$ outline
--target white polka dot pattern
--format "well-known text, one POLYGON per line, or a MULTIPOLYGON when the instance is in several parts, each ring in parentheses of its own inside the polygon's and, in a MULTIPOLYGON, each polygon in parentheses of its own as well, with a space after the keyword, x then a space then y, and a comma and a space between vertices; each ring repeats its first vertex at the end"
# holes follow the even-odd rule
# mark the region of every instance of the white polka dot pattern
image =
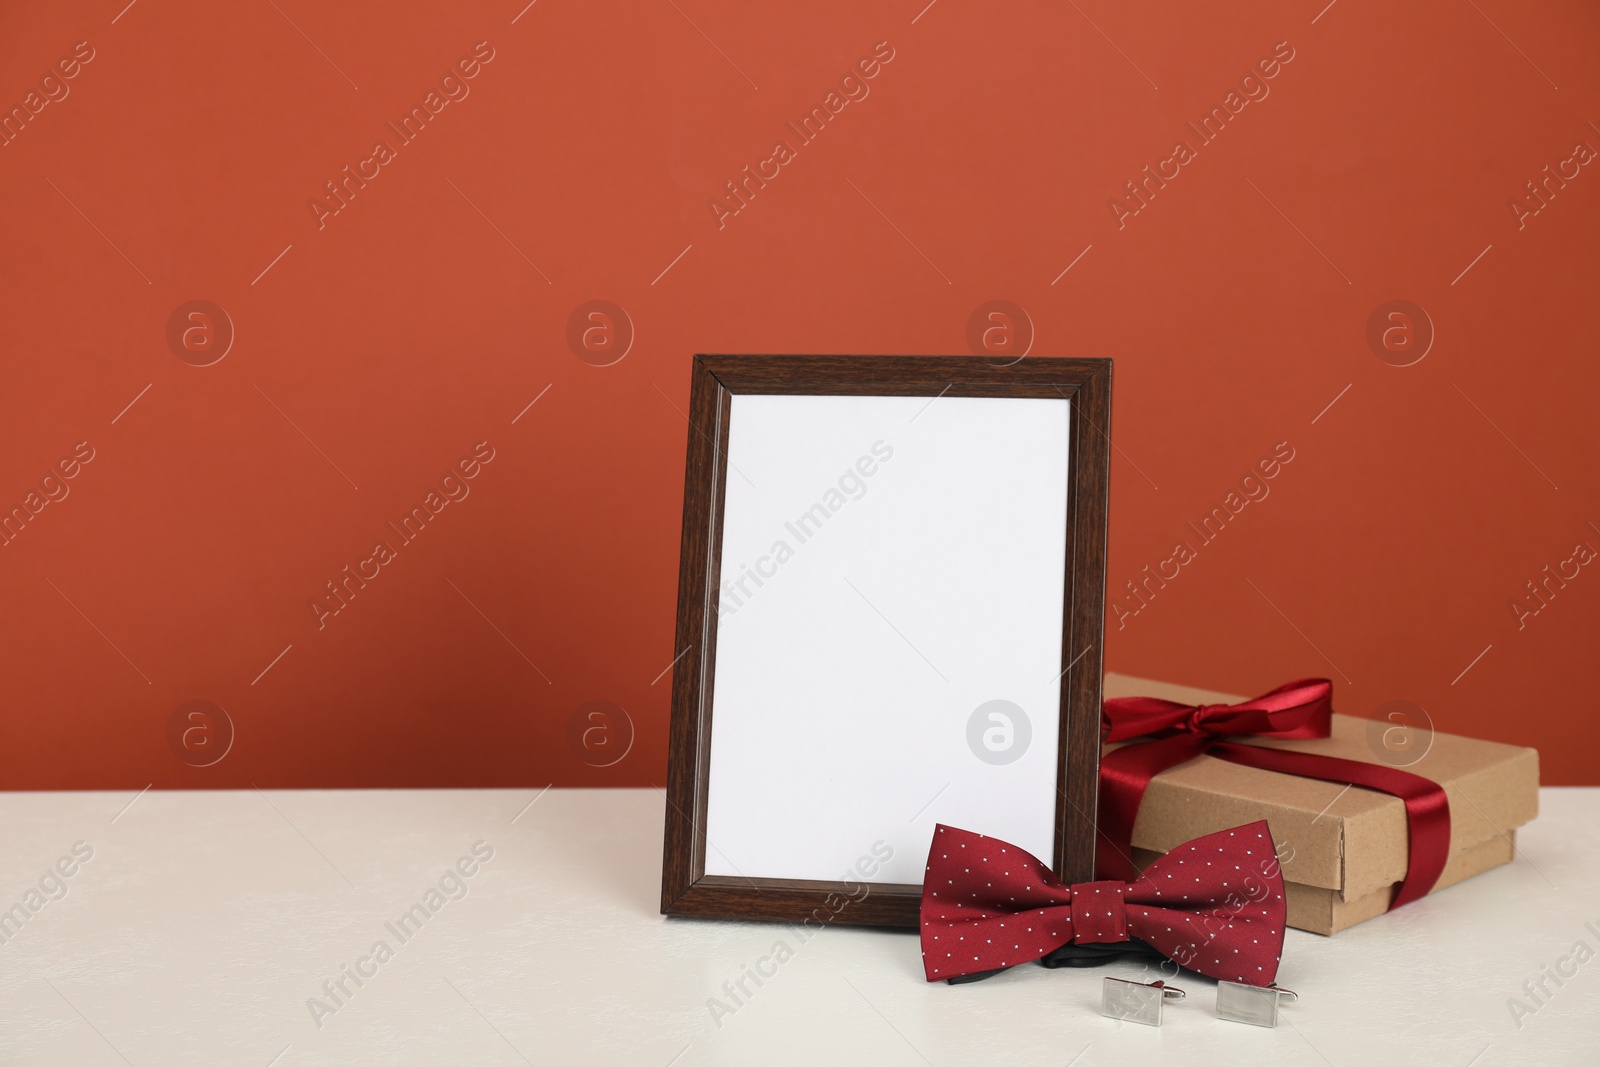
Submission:
POLYGON ((931 982, 1035 961, 1063 945, 1141 940, 1186 968, 1217 979, 1264 986, 1274 982, 1283 944, 1286 904, 1274 845, 1265 820, 1198 838, 1160 857, 1134 882, 1103 881, 1065 885, 1041 861, 1009 843, 945 825, 936 827, 925 875, 920 917, 925 974, 931 982))

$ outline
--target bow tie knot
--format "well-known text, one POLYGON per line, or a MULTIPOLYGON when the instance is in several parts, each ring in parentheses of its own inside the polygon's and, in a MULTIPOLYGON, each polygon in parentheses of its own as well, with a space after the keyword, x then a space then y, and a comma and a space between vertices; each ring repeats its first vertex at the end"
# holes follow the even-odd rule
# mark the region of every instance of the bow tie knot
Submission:
POLYGON ((1075 942, 1081 944, 1129 941, 1125 899, 1127 883, 1118 881, 1097 881, 1073 884, 1070 888, 1071 896, 1071 922, 1075 942))

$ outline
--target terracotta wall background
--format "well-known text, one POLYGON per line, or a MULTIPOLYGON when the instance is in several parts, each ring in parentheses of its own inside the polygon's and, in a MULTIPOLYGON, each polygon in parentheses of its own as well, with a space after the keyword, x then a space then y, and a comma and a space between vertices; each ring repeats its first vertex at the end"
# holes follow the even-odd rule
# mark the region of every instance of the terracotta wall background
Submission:
POLYGON ((1595 239, 1600 230, 1600 11, 1578 0, 1533 6, 1498 0, 1193 4, 731 3, 726 0, 348 5, 99 0, 0 11, 3 363, 0 367, 0 688, 0 786, 67 788, 660 784, 664 762, 690 355, 699 351, 1087 355, 1116 357, 1109 668, 1240 693, 1325 673, 1349 714, 1408 700, 1439 728, 1539 746, 1549 783, 1593 783, 1600 600, 1595 239), (410 544, 389 528, 433 492, 437 513, 410 544), (785 125, 830 102, 838 110, 809 144, 785 125), (326 592, 347 566, 374 575, 341 603, 326 592), (726 193, 748 164, 769 177, 743 204, 726 193), (1209 544, 1190 529, 1216 507, 1229 519, 1209 544), (427 123, 407 142, 394 127, 417 105, 427 123), (1208 141, 1199 128, 1215 107, 1226 121, 1208 141), (1277 454, 1275 478, 1243 480, 1277 454))

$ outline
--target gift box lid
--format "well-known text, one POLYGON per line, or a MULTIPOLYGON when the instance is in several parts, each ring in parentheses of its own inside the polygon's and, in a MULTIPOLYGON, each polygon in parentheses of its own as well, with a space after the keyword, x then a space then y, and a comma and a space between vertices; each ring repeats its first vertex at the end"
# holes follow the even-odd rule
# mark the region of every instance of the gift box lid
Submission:
MULTIPOLYGON (((1404 805, 1400 799, 1370 790, 1246 767, 1203 755, 1158 775, 1148 787, 1133 830, 1133 846, 1163 853, 1201 834, 1268 816, 1286 880, 1337 891, 1349 901, 1403 880, 1408 863, 1408 839, 1404 805)), ((1312 740, 1250 740, 1245 742, 1374 763, 1386 762, 1439 783, 1450 801, 1452 856, 1501 836, 1508 841, 1513 830, 1536 817, 1538 801, 1537 750, 1441 733, 1417 736, 1413 744, 1427 746, 1423 756, 1401 762, 1377 740, 1387 723, 1377 729, 1365 718, 1334 714, 1331 738, 1312 740)), ((1149 696, 1191 704, 1232 704, 1248 698, 1107 673, 1104 697, 1149 696)))

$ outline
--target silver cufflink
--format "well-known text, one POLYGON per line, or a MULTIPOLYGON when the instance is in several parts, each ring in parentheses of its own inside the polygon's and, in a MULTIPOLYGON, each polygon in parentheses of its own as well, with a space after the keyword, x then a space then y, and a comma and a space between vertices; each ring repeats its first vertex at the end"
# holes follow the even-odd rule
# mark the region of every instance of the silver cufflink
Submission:
POLYGON ((1106 977, 1103 980, 1102 1012, 1105 1017, 1153 1026, 1161 1026, 1163 1005, 1166 999, 1181 999, 1187 995, 1184 990, 1168 986, 1163 982, 1142 983, 1106 977))
POLYGON ((1290 1002, 1298 999, 1294 992, 1274 986, 1260 987, 1225 981, 1219 981, 1217 989, 1216 1014, 1219 1019, 1264 1027, 1276 1027, 1278 1023, 1278 1012, 1280 1000, 1286 997, 1290 1002))

